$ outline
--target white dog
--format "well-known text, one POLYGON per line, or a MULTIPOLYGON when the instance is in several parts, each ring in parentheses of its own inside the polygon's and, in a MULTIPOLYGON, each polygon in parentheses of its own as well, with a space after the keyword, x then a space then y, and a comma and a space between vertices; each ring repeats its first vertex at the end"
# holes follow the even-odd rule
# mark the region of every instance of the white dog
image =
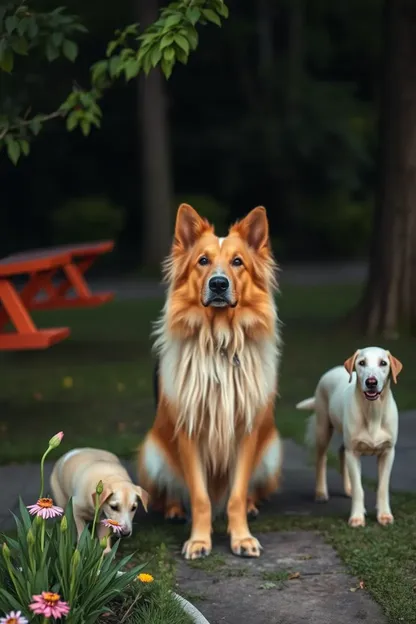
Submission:
MULTIPOLYGON (((69 451, 57 461, 53 469, 50 482, 54 500, 60 507, 65 507, 71 497, 73 504, 73 513, 79 539, 88 521, 93 521, 95 510, 96 488, 99 481, 103 481, 103 490, 99 501, 100 511, 106 518, 117 522, 120 527, 120 536, 129 537, 132 533, 132 521, 138 506, 138 498, 142 501, 143 506, 147 511, 148 493, 140 487, 133 484, 127 472, 115 455, 105 450, 89 448, 82 448, 69 451)), ((108 533, 108 529, 99 524, 98 535, 100 539, 108 533)), ((105 552, 109 552, 111 548, 111 540, 109 535, 105 552)))
POLYGON ((398 430, 398 411, 390 386, 390 378, 397 384, 397 377, 402 369, 402 364, 387 351, 378 347, 368 347, 357 351, 340 366, 331 369, 322 376, 317 386, 314 397, 304 400, 296 405, 297 409, 315 411, 309 422, 307 433, 307 442, 316 448, 316 500, 323 501, 328 500, 326 465, 326 454, 334 429, 343 435, 343 444, 340 449, 341 472, 343 476, 345 493, 352 498, 352 504, 349 525, 354 527, 365 526, 364 493, 361 480, 361 455, 376 455, 378 460, 377 519, 381 525, 391 524, 393 520, 389 498, 389 482, 394 459, 398 430))

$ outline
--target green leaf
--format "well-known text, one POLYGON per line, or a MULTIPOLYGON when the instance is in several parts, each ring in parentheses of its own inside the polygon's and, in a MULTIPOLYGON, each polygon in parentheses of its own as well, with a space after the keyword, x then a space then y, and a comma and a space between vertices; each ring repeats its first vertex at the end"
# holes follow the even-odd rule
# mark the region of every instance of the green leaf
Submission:
POLYGON ((16 53, 22 55, 27 55, 28 47, 28 43, 25 37, 17 37, 12 39, 11 46, 16 53))
POLYGON ((62 50, 64 55, 69 61, 74 62, 78 54, 78 45, 73 41, 66 39, 65 39, 63 43, 63 47, 62 50))
POLYGON ((68 116, 66 120, 66 127, 68 131, 72 131, 78 124, 79 118, 78 111, 72 111, 68 116))
POLYGON ((174 15, 170 15, 164 22, 164 31, 168 30, 182 21, 182 15, 180 14, 176 14, 174 15))
POLYGON ((227 6, 226 6, 224 2, 220 2, 222 3, 218 6, 218 10, 217 8, 219 14, 226 19, 227 19, 229 15, 229 11, 227 6))
POLYGON ((163 57, 166 61, 170 62, 171 61, 175 58, 175 51, 173 47, 168 47, 170 48, 165 48, 163 52, 163 57))
POLYGON ((199 37, 197 32, 195 28, 192 27, 187 30, 187 35, 188 41, 192 50, 196 50, 196 49, 198 45, 199 37))
POLYGON ((18 18, 14 15, 13 16, 9 16, 5 21, 5 27, 8 34, 10 34, 16 29, 17 29, 19 22, 18 18))
POLYGON ((115 41, 110 41, 107 46, 106 52, 106 56, 109 57, 110 57, 118 46, 119 45, 119 41, 117 40, 113 40, 115 41))
POLYGON ((108 61, 104 60, 103 60, 94 64, 91 69, 92 75, 92 82, 94 83, 97 81, 107 73, 108 65, 108 61))
POLYGON ((177 45, 187 54, 189 53, 189 44, 187 40, 186 40, 184 36, 177 34, 179 35, 175 35, 174 40, 177 45))
POLYGON ((162 50, 166 47, 170 46, 174 40, 175 36, 175 35, 171 33, 167 33, 169 34, 164 35, 160 43, 160 50, 162 50))
POLYGON ((17 166, 18 159, 19 161, 21 151, 19 143, 10 135, 6 135, 5 140, 6 140, 8 156, 15 166, 16 164, 17 166))
POLYGON ((111 77, 117 77, 122 70, 123 68, 121 63, 120 62, 120 57, 117 55, 110 58, 109 63, 109 73, 111 77))
POLYGON ((80 122, 81 130, 84 136, 88 136, 90 132, 91 126, 90 122, 88 120, 84 119, 80 122))
POLYGON ((28 155, 30 151, 30 145, 28 141, 24 139, 21 139, 20 142, 20 146, 21 150, 25 156, 29 156, 28 155))
POLYGON ((151 60, 151 63, 152 67, 156 67, 157 63, 158 64, 162 57, 162 49, 155 47, 152 51, 150 56, 151 60))
POLYGON ((19 35, 23 36, 28 28, 29 24, 29 19, 26 17, 25 17, 21 19, 17 27, 17 28, 19 35))
POLYGON ((201 10, 195 7, 189 7, 186 12, 186 16, 189 21, 190 21, 192 25, 195 25, 198 21, 201 15, 201 10))
POLYGON ((221 21, 219 17, 213 10, 209 9, 202 9, 202 13, 203 15, 208 21, 213 23, 219 26, 221 26, 221 21))
POLYGON ((40 117, 41 116, 36 116, 29 122, 29 127, 32 132, 35 136, 38 135, 42 127, 42 121, 40 117))
POLYGON ((161 68, 167 80, 171 76, 173 68, 174 63, 174 59, 169 61, 164 58, 163 58, 161 62, 161 68))
POLYGON ((183 64, 187 64, 188 60, 188 55, 182 50, 178 48, 176 50, 176 59, 183 64))
POLYGON ((60 47, 62 44, 64 37, 63 33, 61 32, 54 32, 52 35, 52 40, 53 44, 57 47, 60 47))
POLYGON ((49 62, 52 62, 58 58, 60 53, 59 52, 58 48, 53 44, 52 40, 49 40, 46 45, 45 52, 46 57, 49 62))
POLYGON ((1 55, 0 58, 0 69, 8 73, 11 73, 13 69, 14 63, 14 55, 12 50, 8 47, 3 50, 1 55))
POLYGON ((33 39, 38 35, 39 29, 35 18, 33 16, 29 18, 28 19, 29 23, 28 24, 28 28, 27 30, 29 37, 33 39))
POLYGON ((124 69, 125 73, 125 77, 126 81, 128 81, 137 76, 140 70, 141 63, 136 59, 130 59, 126 64, 124 69))

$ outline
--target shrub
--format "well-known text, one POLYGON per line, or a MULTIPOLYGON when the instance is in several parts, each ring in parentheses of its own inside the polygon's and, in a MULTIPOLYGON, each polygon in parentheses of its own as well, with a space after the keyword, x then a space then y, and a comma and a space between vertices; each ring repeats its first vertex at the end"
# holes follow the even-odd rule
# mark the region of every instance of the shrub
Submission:
POLYGON ((68 201, 52 213, 51 222, 54 238, 57 243, 87 242, 92 240, 105 239, 116 239, 125 224, 126 215, 124 209, 114 204, 105 197, 97 196, 88 196, 83 198, 76 198, 68 201))

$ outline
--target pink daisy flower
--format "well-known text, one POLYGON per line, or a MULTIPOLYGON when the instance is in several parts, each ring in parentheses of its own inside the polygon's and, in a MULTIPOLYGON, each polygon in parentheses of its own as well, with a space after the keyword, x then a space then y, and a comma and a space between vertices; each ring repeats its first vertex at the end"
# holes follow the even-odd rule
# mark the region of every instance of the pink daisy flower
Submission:
POLYGON ((105 519, 101 521, 101 524, 108 528, 112 529, 113 533, 117 534, 117 535, 122 533, 123 527, 118 521, 110 519, 105 519))
POLYGON ((59 619, 68 614, 70 610, 70 608, 67 602, 61 600, 59 594, 51 592, 42 592, 42 594, 32 596, 33 603, 29 605, 30 610, 37 615, 41 615, 47 618, 59 619))
POLYGON ((0 624, 28 624, 28 620, 23 616, 21 615, 21 611, 12 611, 4 617, 0 619, 0 624))
POLYGON ((31 505, 27 507, 30 514, 42 517, 44 519, 52 518, 61 516, 64 510, 60 507, 53 504, 53 500, 50 498, 40 498, 35 505, 31 505))

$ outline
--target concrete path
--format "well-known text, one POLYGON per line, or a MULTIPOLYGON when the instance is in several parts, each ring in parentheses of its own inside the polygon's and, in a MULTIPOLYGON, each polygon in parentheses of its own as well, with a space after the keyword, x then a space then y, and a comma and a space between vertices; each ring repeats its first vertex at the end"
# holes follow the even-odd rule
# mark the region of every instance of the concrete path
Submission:
MULTIPOLYGON (((281 273, 279 279, 281 286, 288 285, 308 286, 330 284, 360 284, 365 280, 367 273, 367 264, 361 263, 339 263, 317 264, 313 263, 294 265, 281 265, 281 273)), ((100 278, 88 280, 93 291, 111 291, 116 293, 117 299, 141 299, 154 298, 163 296, 165 287, 155 280, 145 280, 138 278, 121 276, 117 278, 100 278)))

